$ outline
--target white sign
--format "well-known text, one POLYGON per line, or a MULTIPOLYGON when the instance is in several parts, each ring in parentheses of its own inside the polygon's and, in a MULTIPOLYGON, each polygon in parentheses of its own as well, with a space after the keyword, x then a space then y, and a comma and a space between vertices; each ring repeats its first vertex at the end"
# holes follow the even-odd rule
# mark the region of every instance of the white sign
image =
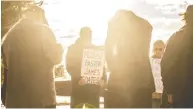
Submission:
POLYGON ((99 84, 99 81, 103 75, 103 71, 105 60, 104 51, 102 50, 88 49, 84 49, 83 53, 82 66, 81 71, 81 75, 85 80, 87 85, 88 84, 99 84))
POLYGON ((156 90, 157 93, 162 93, 163 91, 163 84, 161 74, 161 66, 160 65, 161 59, 159 59, 151 58, 151 66, 154 79, 156 90))

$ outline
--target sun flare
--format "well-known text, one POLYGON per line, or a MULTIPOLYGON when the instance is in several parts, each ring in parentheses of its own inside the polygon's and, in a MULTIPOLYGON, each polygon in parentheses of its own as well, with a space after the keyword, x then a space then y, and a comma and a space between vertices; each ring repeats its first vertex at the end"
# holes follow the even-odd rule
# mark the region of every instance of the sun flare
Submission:
MULTIPOLYGON (((56 37, 64 36, 68 36, 69 35, 68 31, 72 29, 76 30, 76 35, 78 36, 79 29, 83 26, 89 26, 92 28, 93 34, 93 44, 100 45, 104 44, 104 41, 106 37, 107 24, 109 20, 113 15, 119 8, 124 7, 125 3, 123 1, 105 0, 58 0, 54 1, 48 0, 45 2, 48 2, 44 6, 44 7, 48 21, 50 25, 53 29, 56 35, 56 37), (60 20, 60 23, 56 22, 60 20)), ((63 44, 68 45, 74 41, 63 41, 64 39, 58 38, 57 39, 63 44)), ((132 0, 127 0, 126 4, 128 4, 128 1, 132 2, 130 1, 132 0)), ((70 39, 65 39, 66 40, 72 40, 70 39)))

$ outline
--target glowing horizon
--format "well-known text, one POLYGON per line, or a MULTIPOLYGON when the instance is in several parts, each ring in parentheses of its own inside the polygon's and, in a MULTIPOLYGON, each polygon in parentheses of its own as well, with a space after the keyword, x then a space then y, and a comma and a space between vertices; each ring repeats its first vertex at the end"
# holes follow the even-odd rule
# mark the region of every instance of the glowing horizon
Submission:
POLYGON ((186 2, 193 3, 193 0, 174 0, 169 1, 167 0, 45 0, 43 7, 45 10, 47 19, 57 38, 59 42, 60 42, 66 46, 74 42, 74 38, 78 37, 79 29, 83 26, 90 26, 93 31, 93 43, 99 45, 103 44, 106 37, 107 23, 114 13, 119 9, 128 9, 134 11, 138 15, 146 19, 153 25, 152 42, 155 40, 160 39, 166 42, 173 32, 174 32, 182 26, 178 17, 179 12, 182 12, 187 4, 186 2), (68 38, 60 38, 60 37, 68 36, 68 38))
MULTIPOLYGON (((79 29, 83 26, 90 26, 93 32, 93 39, 97 39, 98 40, 93 40, 93 44, 100 45, 104 44, 104 41, 106 37, 107 24, 109 20, 118 9, 126 7, 124 3, 125 2, 121 2, 109 0, 101 1, 103 0, 63 0, 57 0, 54 2, 58 2, 57 6, 51 4, 51 1, 46 1, 48 2, 44 7, 48 21, 52 29, 53 28, 63 28, 61 29, 66 31, 54 30, 56 36, 65 36, 69 35, 68 30, 70 29, 74 29, 76 33, 78 33, 79 29), (56 23, 52 20, 56 20, 57 18, 60 23, 56 23)), ((58 38, 59 42, 66 43, 65 45, 68 45, 74 41, 65 41, 61 41, 65 39, 62 39, 58 38)), ((131 2, 127 2, 127 3, 132 4, 132 0, 129 1, 131 2)), ((75 36, 78 36, 78 34, 72 34, 75 36)))

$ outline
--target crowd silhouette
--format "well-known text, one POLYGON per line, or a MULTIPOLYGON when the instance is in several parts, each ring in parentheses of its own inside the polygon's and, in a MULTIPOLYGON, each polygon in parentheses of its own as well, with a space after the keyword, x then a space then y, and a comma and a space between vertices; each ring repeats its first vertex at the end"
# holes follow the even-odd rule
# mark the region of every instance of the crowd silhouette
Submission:
MULTIPOLYGON (((170 107, 177 108, 193 108, 193 23, 193 5, 189 5, 185 13, 181 14, 183 16, 184 26, 170 37, 166 44, 161 40, 155 41, 153 45, 153 56, 149 56, 151 38, 152 36, 153 26, 145 19, 128 10, 118 10, 108 23, 107 37, 104 46, 96 46, 92 44, 92 31, 90 27, 83 27, 80 31, 80 36, 75 43, 68 47, 66 58, 66 67, 67 71, 71 76, 72 87, 70 108, 81 108, 85 105, 90 108, 99 108, 100 89, 104 88, 104 108, 111 108, 166 108, 170 107), (100 71, 103 75, 97 80, 96 84, 89 84, 82 75, 83 53, 87 48, 104 52, 104 58, 110 72, 109 78, 107 80, 106 70, 105 66, 102 66, 100 71), (160 83, 162 86, 157 86, 156 82, 160 83), (157 66, 156 68, 153 62, 156 61, 157 66), (159 75, 158 79, 153 75, 159 75), (156 70, 152 70, 154 66, 156 70)), ((24 11, 21 19, 3 36, 1 48, 2 48, 2 64, 1 69, 2 73, 1 96, 2 103, 8 108, 56 108, 56 94, 54 76, 54 67, 62 62, 63 48, 61 44, 57 43, 54 34, 50 28, 46 19, 45 14, 43 9, 37 6, 31 6, 24 11)), ((90 65, 95 64, 91 62, 90 65)), ((94 61, 100 62, 95 59, 94 61)), ((98 63, 100 65, 104 64, 98 63)))

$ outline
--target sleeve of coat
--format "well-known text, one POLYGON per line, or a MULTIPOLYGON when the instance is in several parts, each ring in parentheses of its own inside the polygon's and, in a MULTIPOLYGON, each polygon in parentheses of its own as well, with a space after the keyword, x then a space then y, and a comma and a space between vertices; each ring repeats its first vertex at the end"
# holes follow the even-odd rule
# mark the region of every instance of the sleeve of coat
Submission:
POLYGON ((55 65, 61 63, 63 55, 63 48, 61 44, 58 44, 55 38, 54 34, 50 28, 45 26, 43 29, 43 32, 41 33, 44 33, 42 37, 43 37, 42 42, 42 47, 44 54, 52 63, 53 64, 55 65))
POLYGON ((77 54, 78 53, 73 51, 77 50, 76 47, 74 49, 73 45, 69 47, 66 55, 66 67, 67 71, 71 76, 73 78, 80 78, 81 76, 80 71, 81 67, 80 69, 81 66, 79 62, 80 62, 80 59, 76 57, 77 54))
POLYGON ((66 55, 66 67, 67 71, 71 76, 73 67, 74 66, 72 62, 71 63, 72 60, 71 47, 69 47, 66 55))
POLYGON ((175 64, 177 60, 177 55, 176 53, 175 55, 177 46, 176 44, 178 43, 174 42, 177 40, 175 40, 176 36, 176 32, 175 34, 171 36, 171 37, 168 41, 164 54, 161 61, 161 74, 164 87, 166 90, 166 91, 168 94, 172 94, 173 90, 173 86, 174 88, 173 84, 174 80, 173 80, 175 77, 174 78, 176 70, 175 65, 175 64))
POLYGON ((13 25, 3 37, 1 41, 1 52, 3 56, 1 57, 3 57, 4 65, 5 66, 7 67, 8 66, 8 62, 10 53, 9 52, 11 48, 11 44, 13 40, 14 42, 18 36, 17 30, 20 29, 20 26, 18 21, 15 25, 13 25))

